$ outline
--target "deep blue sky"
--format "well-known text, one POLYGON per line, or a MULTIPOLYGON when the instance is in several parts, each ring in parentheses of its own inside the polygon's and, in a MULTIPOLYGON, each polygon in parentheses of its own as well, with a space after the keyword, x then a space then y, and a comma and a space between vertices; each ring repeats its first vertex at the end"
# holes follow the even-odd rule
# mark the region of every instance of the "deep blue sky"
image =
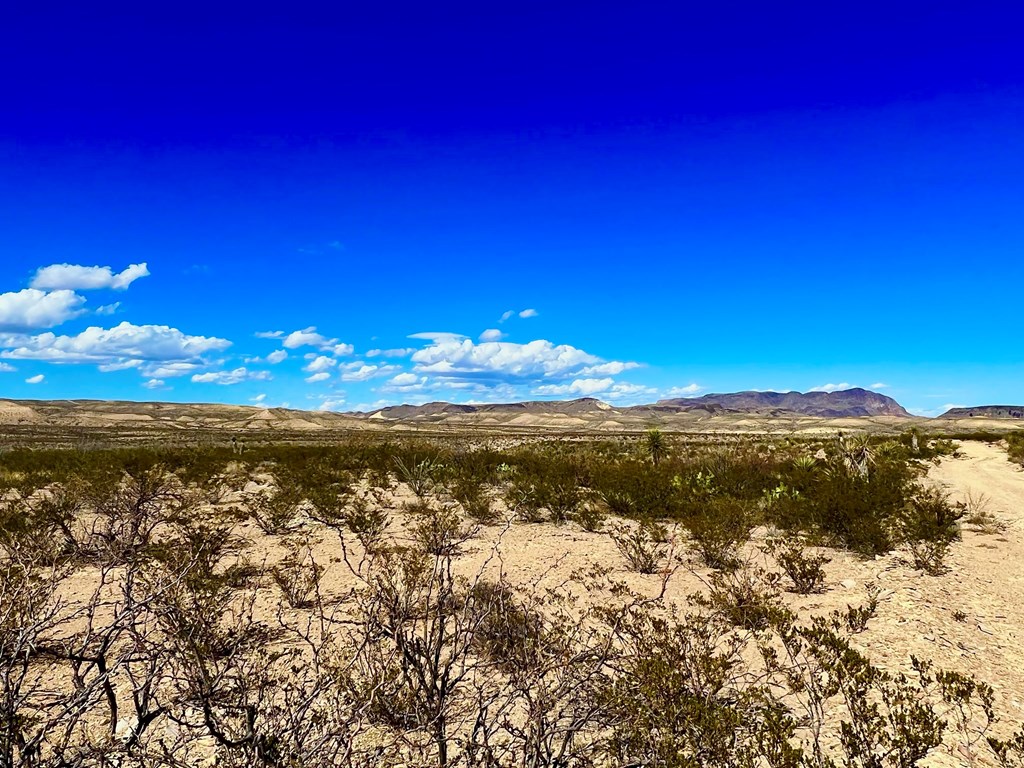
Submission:
POLYGON ((300 5, 226 12, 181 3, 141 16, 138 10, 4 10, 0 31, 0 397, 89 397, 241 402, 349 409, 383 402, 597 396, 616 402, 648 401, 681 392, 875 385, 918 412, 935 412, 950 404, 1024 401, 1024 356, 1021 327, 1024 281, 1024 14, 1012 4, 588 3, 300 5), (112 276, 137 263, 130 286, 112 276), (53 265, 111 268, 104 270, 38 270, 53 265), (288 335, 315 326, 320 337, 288 335))

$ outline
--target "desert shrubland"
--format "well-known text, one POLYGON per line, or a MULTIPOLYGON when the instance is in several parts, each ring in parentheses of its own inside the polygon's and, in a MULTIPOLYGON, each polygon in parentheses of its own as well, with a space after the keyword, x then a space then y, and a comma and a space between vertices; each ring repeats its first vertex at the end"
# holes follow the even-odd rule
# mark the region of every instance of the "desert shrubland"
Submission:
POLYGON ((830 589, 826 568, 837 557, 874 557, 900 548, 927 574, 941 574, 966 509, 921 482, 928 440, 689 441, 648 433, 636 441, 375 441, 357 437, 334 445, 248 445, 242 454, 227 446, 93 451, 12 451, 0 456, 0 766, 369 766, 374 765, 497 766, 914 766, 938 750, 963 744, 973 759, 1019 766, 1024 739, 997 715, 1001 701, 986 681, 915 658, 902 673, 880 667, 859 641, 876 617, 879 590, 844 611, 803 614, 790 603, 830 589), (584 568, 563 569, 558 557, 525 577, 508 569, 519 553, 508 542, 517 530, 609 545, 584 568), (670 598, 671 583, 682 572, 694 573, 700 590, 670 598))

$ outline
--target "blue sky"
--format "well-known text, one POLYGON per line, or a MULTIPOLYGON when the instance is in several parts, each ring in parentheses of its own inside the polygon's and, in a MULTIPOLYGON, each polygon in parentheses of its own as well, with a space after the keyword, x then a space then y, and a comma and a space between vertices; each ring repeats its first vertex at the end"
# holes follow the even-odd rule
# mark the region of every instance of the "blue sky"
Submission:
POLYGON ((592 3, 291 5, 275 14, 218 12, 185 3, 149 16, 94 8, 7 11, 0 33, 0 64, 8 74, 0 100, 0 396, 16 398, 110 398, 247 403, 347 410, 401 402, 542 399, 591 395, 620 404, 715 391, 876 386, 918 413, 935 414, 951 404, 1024 403, 1021 299, 1024 240, 1024 74, 1021 14, 1012 4, 592 3))

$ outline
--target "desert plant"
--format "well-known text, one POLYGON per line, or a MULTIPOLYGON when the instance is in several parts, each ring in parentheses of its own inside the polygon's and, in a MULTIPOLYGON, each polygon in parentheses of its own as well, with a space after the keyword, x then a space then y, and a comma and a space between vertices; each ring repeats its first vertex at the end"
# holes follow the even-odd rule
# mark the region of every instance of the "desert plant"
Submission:
POLYGON ((288 604, 293 608, 307 608, 312 604, 314 599, 319 593, 319 585, 324 568, 316 562, 308 539, 307 541, 287 543, 287 553, 280 563, 271 569, 272 578, 280 589, 288 604))
POLYGON ((435 556, 451 557, 459 554, 463 544, 478 533, 479 528, 474 525, 465 525, 457 511, 450 505, 432 505, 421 502, 408 511, 416 518, 410 527, 410 532, 414 541, 425 552, 435 556))
POLYGON ((278 535, 292 530, 296 525, 301 497, 293 489, 270 492, 244 493, 244 515, 253 521, 260 530, 269 535, 278 535))
POLYGON ((667 441, 663 433, 658 428, 650 428, 645 432, 643 440, 644 449, 654 465, 657 466, 665 456, 667 452, 667 441))
POLYGON ((707 594, 700 593, 690 596, 690 602, 708 609, 734 626, 753 631, 765 630, 789 619, 789 613, 780 600, 776 574, 767 573, 760 569, 747 567, 723 572, 712 573, 707 594))
POLYGON ((649 524, 631 525, 619 524, 612 527, 610 535, 616 547, 629 564, 632 569, 642 574, 652 574, 658 572, 664 563, 667 553, 667 547, 658 541, 649 524))
POLYGON ((960 538, 959 521, 967 512, 963 503, 951 503, 946 493, 934 488, 920 488, 910 499, 900 522, 901 539, 907 543, 915 567, 932 575, 939 575, 946 570, 945 562, 950 546, 960 538))
POLYGON ((847 609, 841 615, 843 621, 850 632, 856 634, 864 631, 867 627, 869 620, 875 617, 879 603, 880 591, 873 583, 866 586, 867 598, 865 603, 859 606, 853 606, 847 605, 847 609))
POLYGON ((405 461, 401 456, 395 456, 394 461, 399 479, 407 485, 418 498, 425 498, 434 487, 443 468, 441 464, 436 458, 428 457, 418 459, 414 456, 405 461))
POLYGON ((583 503, 577 510, 573 519, 586 531, 594 533, 599 532, 603 529, 606 517, 602 509, 594 503, 583 503))
POLYGON ((826 576, 823 566, 832 560, 823 554, 808 554, 802 542, 795 540, 778 541, 770 541, 765 550, 772 555, 790 581, 791 585, 790 591, 800 594, 812 594, 824 591, 826 576))
POLYGON ((745 504, 741 501, 728 497, 721 497, 715 499, 699 513, 688 519, 686 523, 693 543, 702 561, 707 567, 718 570, 735 570, 740 564, 739 551, 741 546, 748 541, 753 527, 753 520, 745 504))

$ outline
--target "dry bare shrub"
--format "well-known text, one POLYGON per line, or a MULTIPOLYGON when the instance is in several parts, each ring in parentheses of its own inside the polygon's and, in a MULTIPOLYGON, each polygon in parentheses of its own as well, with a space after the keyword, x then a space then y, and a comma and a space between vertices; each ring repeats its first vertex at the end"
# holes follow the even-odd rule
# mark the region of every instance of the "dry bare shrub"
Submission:
POLYGON ((271 569, 271 576, 281 591, 288 605, 297 609, 310 607, 318 597, 320 582, 324 568, 315 560, 309 541, 291 541, 286 543, 287 553, 283 559, 271 569))
POLYGON ((610 535, 616 547, 629 564, 632 569, 641 574, 655 574, 665 565, 668 554, 668 547, 658 540, 659 536, 649 524, 634 525, 618 524, 611 528, 610 535))
POLYGON ((272 492, 264 491, 244 494, 243 509, 239 511, 239 515, 250 519, 267 535, 277 535, 289 532, 295 528, 302 498, 294 489, 280 489, 272 492))

